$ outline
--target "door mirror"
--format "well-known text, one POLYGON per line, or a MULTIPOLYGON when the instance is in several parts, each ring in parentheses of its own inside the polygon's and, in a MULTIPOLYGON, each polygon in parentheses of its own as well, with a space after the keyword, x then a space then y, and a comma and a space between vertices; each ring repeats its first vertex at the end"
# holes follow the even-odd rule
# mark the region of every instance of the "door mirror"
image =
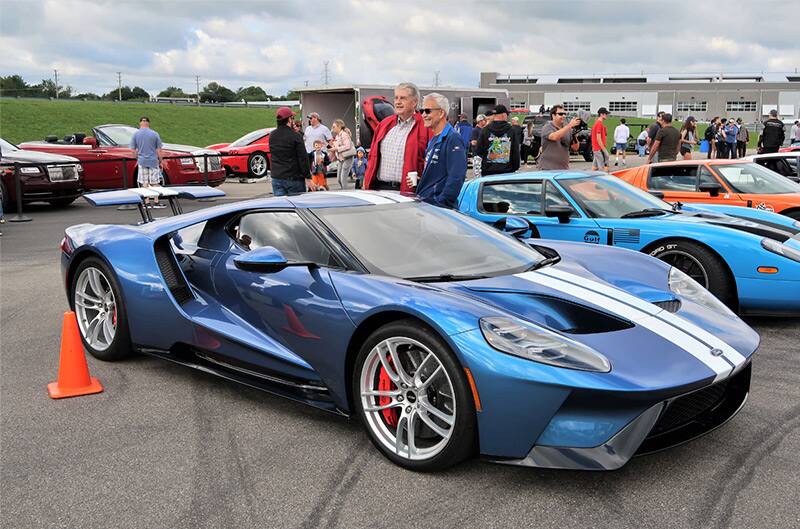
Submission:
POLYGON ((532 229, 531 223, 524 218, 512 216, 508 216, 500 219, 494 223, 494 227, 503 231, 517 238, 521 238, 532 229))
POLYGON ((96 138, 94 137, 89 136, 84 138, 82 143, 85 145, 89 145, 92 149, 96 149, 98 146, 98 142, 96 138))
POLYGON ((565 205, 553 205, 545 207, 545 215, 548 217, 557 217, 560 224, 561 223, 568 223, 572 214, 573 214, 574 210, 572 207, 565 205))
POLYGON ((650 191, 649 193, 653 196, 657 198, 663 200, 665 196, 665 195, 663 192, 657 191, 650 191))
POLYGON ((234 258, 234 262, 237 267, 242 270, 265 273, 273 273, 278 272, 289 266, 316 266, 316 264, 311 262, 288 261, 279 250, 270 246, 265 246, 247 252, 234 258))
POLYGON ((717 183, 701 183, 698 188, 700 192, 709 192, 710 196, 715 197, 719 196, 722 186, 717 183))

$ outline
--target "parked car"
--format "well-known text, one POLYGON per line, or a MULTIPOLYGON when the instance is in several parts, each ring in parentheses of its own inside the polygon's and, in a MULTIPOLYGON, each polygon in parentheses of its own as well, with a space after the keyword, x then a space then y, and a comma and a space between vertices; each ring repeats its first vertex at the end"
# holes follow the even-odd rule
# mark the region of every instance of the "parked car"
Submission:
POLYGON ((508 174, 479 178, 466 183, 459 197, 459 210, 490 225, 505 224, 509 217, 521 217, 531 223, 532 236, 628 248, 654 256, 681 270, 732 308, 743 313, 777 314, 800 313, 800 222, 778 214, 740 207, 695 205, 677 208, 613 176, 602 173, 570 171, 508 174))
POLYGON ((15 176, 15 164, 25 164, 19 168, 23 203, 43 201, 57 207, 63 207, 72 203, 83 191, 83 169, 78 159, 72 157, 24 150, 0 138, 0 199, 4 211, 8 211, 17 202, 17 192, 15 176))
POLYGON ((791 151, 783 152, 752 155, 742 159, 744 160, 756 163, 772 171, 782 175, 795 182, 800 183, 800 150, 792 152, 791 151))
MULTIPOLYGON (((313 193, 232 203, 138 225, 82 225, 66 229, 61 256, 64 284, 87 350, 101 360, 118 360, 140 351, 340 414, 357 416, 377 450, 394 463, 418 471, 441 470, 477 453, 499 462, 527 466, 599 470, 621 468, 634 454, 655 451, 693 439, 723 424, 738 412, 750 391, 751 356, 759 345, 758 335, 714 297, 678 269, 636 251, 540 240, 534 247, 454 211, 429 205, 398 194, 357 191, 345 193, 313 193)), ((113 205, 134 191, 101 194, 93 201, 113 205)))
MULTIPOLYGON (((127 187, 136 187, 137 165, 135 159, 135 151, 129 147, 132 136, 138 129, 125 125, 100 125, 92 129, 94 137, 76 133, 59 140, 54 136, 48 136, 46 140, 41 142, 26 142, 19 146, 24 149, 73 156, 83 162, 84 168, 85 188, 90 189, 112 189, 124 187, 122 179, 124 163, 128 178, 127 187)), ((165 143, 163 150, 164 158, 162 168, 165 185, 204 184, 204 162, 200 155, 209 154, 208 184, 214 186, 224 183, 225 174, 218 152, 191 146, 165 143), (187 154, 197 155, 196 159, 185 155, 187 154)))
POLYGON ((205 149, 217 151, 222 155, 222 164, 228 175, 243 177, 261 178, 267 175, 271 162, 269 147, 269 135, 275 128, 263 128, 248 133, 231 143, 221 143, 210 145, 205 149))
POLYGON ((779 148, 779 152, 800 152, 800 144, 794 144, 796 145, 792 145, 785 147, 779 148))
POLYGON ((755 163, 737 160, 712 159, 714 160, 691 160, 660 163, 625 169, 611 173, 640 188, 663 195, 664 200, 671 202, 691 202, 710 203, 750 207, 776 212, 800 220, 800 185, 755 163))

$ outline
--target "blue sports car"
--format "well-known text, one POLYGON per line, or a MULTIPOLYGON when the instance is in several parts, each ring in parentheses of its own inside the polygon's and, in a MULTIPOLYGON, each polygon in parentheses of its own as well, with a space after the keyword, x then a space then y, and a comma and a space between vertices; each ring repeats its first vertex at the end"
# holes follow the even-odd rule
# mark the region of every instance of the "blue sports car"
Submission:
MULTIPOLYGON (((218 206, 154 220, 144 211, 141 225, 79 225, 68 228, 61 246, 64 283, 87 350, 101 360, 118 360, 135 352, 149 354, 361 420, 375 447, 394 463, 413 470, 439 470, 477 453, 492 461, 549 468, 614 469, 624 465, 633 455, 657 450, 697 437, 726 422, 743 406, 749 390, 752 357, 760 337, 719 301, 681 271, 642 253, 563 242, 526 243, 455 211, 442 209, 393 193, 339 192, 261 199, 218 206)), ((107 205, 142 202, 134 190, 86 195, 92 204, 107 205)), ((184 188, 179 195, 198 198, 204 188, 184 188)))
POLYGON ((800 222, 788 217, 752 208, 720 205, 672 205, 609 174, 569 171, 565 172, 533 172, 491 176, 472 180, 463 187, 459 199, 459 210, 486 223, 503 225, 508 218, 519 217, 528 221, 534 237, 610 245, 641 251, 662 260, 686 273, 733 309, 745 314, 800 314, 800 222))

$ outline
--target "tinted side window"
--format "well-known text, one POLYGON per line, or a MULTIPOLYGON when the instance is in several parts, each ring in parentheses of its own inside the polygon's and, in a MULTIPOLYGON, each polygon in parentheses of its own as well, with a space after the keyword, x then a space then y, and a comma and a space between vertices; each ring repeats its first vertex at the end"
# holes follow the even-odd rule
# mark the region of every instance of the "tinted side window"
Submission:
MULTIPOLYGON (((546 185, 545 200, 545 209, 554 206, 565 206, 572 207, 572 206, 563 195, 559 189, 557 189, 553 183, 548 181, 546 185)), ((573 212, 570 217, 576 217, 578 216, 577 212, 573 212)))
POLYGON ((243 216, 234 230, 234 235, 238 244, 242 247, 250 250, 266 246, 271 246, 277 248, 289 261, 311 261, 323 266, 337 266, 335 258, 315 233, 311 229, 295 212, 258 212, 243 216))
POLYGON ((536 182, 492 183, 484 184, 481 197, 482 209, 488 213, 501 213, 542 215, 542 181, 536 182))
POLYGON ((653 167, 648 178, 648 188, 652 190, 678 191, 681 192, 693 192, 697 190, 698 170, 698 166, 680 166, 653 167))
POLYGON ((699 177, 699 184, 709 183, 714 184, 720 184, 716 178, 710 171, 710 170, 703 166, 700 168, 699 177))

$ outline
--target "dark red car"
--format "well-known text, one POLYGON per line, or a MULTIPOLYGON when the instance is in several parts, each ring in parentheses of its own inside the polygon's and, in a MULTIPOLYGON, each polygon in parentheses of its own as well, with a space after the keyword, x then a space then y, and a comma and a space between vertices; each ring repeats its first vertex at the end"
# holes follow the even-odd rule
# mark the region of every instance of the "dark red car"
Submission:
MULTIPOLYGON (((125 125, 108 124, 92 128, 94 136, 75 134, 60 140, 52 136, 43 142, 27 142, 20 145, 23 149, 75 157, 82 162, 84 170, 84 184, 87 189, 113 189, 123 187, 123 163, 127 176, 127 187, 136 187, 136 174, 137 170, 135 151, 129 147, 132 136, 138 129, 125 125)), ((224 182, 225 172, 218 152, 191 146, 165 143, 163 149, 164 160, 162 166, 164 185, 204 184, 204 154, 208 155, 208 185, 217 186, 224 182)))
POLYGON ((263 128, 248 133, 231 143, 221 143, 207 146, 207 148, 219 152, 222 156, 222 165, 229 174, 242 177, 246 175, 252 178, 260 178, 266 176, 270 166, 269 135, 275 128, 263 128))
POLYGON ((83 193, 83 171, 78 159, 70 157, 38 152, 26 151, 0 138, 0 199, 4 211, 8 213, 16 203, 17 192, 14 174, 17 166, 20 173, 20 180, 22 187, 22 203, 42 201, 47 202, 54 206, 61 207, 68 205, 83 193))

